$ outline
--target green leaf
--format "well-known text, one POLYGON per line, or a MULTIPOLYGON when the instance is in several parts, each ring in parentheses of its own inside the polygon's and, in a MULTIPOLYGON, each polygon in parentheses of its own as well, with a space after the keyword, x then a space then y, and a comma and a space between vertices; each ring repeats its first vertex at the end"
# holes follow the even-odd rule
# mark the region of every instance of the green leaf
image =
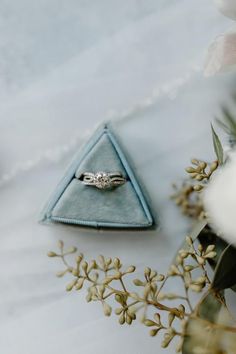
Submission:
MULTIPOLYGON (((208 262, 212 269, 215 270, 218 263, 224 251, 229 245, 226 241, 222 239, 214 233, 214 231, 208 226, 206 226, 204 230, 200 233, 198 238, 199 238, 200 243, 204 246, 204 251, 209 245, 214 244, 215 246, 215 252, 218 254, 212 259, 207 259, 208 262)), ((235 292, 236 292, 236 283, 235 285, 230 288, 235 292)))
POLYGON ((211 125, 213 141, 214 149, 218 160, 220 165, 222 165, 224 161, 224 157, 223 148, 219 138, 214 129, 212 125, 211 125))
POLYGON ((229 245, 224 251, 221 256, 216 267, 214 276, 212 284, 212 287, 217 290, 221 290, 233 287, 236 285, 236 249, 233 245, 229 245))
POLYGON ((220 120, 220 119, 217 118, 215 119, 217 123, 221 128, 223 130, 229 135, 233 134, 232 133, 230 127, 225 123, 220 120))
POLYGON ((224 119, 225 123, 228 127, 230 131, 230 134, 234 136, 235 138, 236 136, 236 121, 231 113, 228 109, 229 108, 223 107, 222 110, 223 116, 224 114, 224 119))
POLYGON ((220 301, 216 294, 211 291, 209 291, 203 299, 198 306, 197 311, 199 317, 203 319, 205 319, 213 323, 216 323, 218 319, 219 312, 222 306, 222 301, 220 301))
POLYGON ((236 286, 235 284, 233 287, 230 288, 235 292, 236 292, 236 286))
POLYGON ((213 335, 215 335, 214 332, 210 331, 205 332, 203 340, 199 340, 195 335, 196 327, 200 327, 201 323, 200 319, 203 319, 213 323, 218 323, 220 311, 222 307, 222 302, 217 295, 210 290, 202 299, 196 309, 196 317, 190 317, 186 326, 186 335, 183 343, 182 354, 192 354, 195 346, 201 347, 202 344, 203 348, 204 349, 208 342, 207 337, 213 335))

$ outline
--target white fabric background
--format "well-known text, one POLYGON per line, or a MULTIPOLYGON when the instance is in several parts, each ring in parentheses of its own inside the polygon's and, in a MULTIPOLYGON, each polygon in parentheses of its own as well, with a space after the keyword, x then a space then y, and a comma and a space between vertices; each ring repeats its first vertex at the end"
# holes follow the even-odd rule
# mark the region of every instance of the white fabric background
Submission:
MULTIPOLYGON (((206 80, 199 69, 203 66, 206 49, 212 39, 230 26, 230 22, 219 14, 211 0, 144 0, 130 0, 119 2, 112 0, 91 1, 81 0, 39 0, 35 2, 28 0, 0 0, 0 229, 1 237, 0 262, 0 352, 6 354, 91 354, 95 352, 99 354, 144 354, 161 353, 160 338, 149 338, 147 329, 138 323, 128 328, 117 325, 117 318, 104 318, 100 304, 85 304, 85 292, 68 294, 64 291, 66 280, 55 279, 54 272, 61 269, 61 264, 46 257, 47 251, 55 248, 58 239, 63 239, 69 246, 74 245, 88 257, 93 258, 102 253, 108 256, 119 256, 125 264, 136 264, 140 273, 146 264, 164 273, 178 244, 186 231, 186 223, 169 200, 172 181, 181 177, 190 157, 210 158, 214 156, 211 148, 209 122, 219 110, 220 104, 231 90, 233 81, 232 74, 206 80), (178 90, 162 96, 148 108, 115 123, 117 133, 132 157, 139 176, 145 184, 151 197, 153 210, 158 214, 162 231, 132 232, 105 232, 62 226, 42 226, 36 222, 42 206, 62 175, 70 159, 97 124, 108 117, 111 111, 123 112, 141 102, 159 88, 168 89, 168 85, 179 78, 185 78, 188 73, 191 78, 178 90)), ((162 352, 171 353, 172 348, 162 352)))

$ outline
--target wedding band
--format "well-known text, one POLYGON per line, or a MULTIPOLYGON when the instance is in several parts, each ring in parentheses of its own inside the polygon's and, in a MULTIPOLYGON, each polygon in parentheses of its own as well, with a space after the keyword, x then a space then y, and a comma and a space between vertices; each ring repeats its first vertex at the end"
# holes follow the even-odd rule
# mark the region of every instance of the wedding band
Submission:
POLYGON ((117 187, 124 184, 126 182, 126 178, 119 172, 105 172, 101 171, 96 173, 88 172, 84 172, 79 178, 82 182, 84 185, 93 186, 99 189, 108 189, 113 187, 117 187))

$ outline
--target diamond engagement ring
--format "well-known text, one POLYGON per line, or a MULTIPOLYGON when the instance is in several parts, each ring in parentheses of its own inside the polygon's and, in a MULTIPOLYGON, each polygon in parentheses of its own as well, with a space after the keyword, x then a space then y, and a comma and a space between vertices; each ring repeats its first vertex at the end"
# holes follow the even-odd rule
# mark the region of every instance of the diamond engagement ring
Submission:
POLYGON ((97 187, 99 189, 107 189, 115 187, 122 185, 126 182, 126 178, 119 172, 104 172, 100 171, 102 172, 91 173, 93 172, 85 172, 79 177, 79 181, 80 179, 84 185, 93 186, 97 187))

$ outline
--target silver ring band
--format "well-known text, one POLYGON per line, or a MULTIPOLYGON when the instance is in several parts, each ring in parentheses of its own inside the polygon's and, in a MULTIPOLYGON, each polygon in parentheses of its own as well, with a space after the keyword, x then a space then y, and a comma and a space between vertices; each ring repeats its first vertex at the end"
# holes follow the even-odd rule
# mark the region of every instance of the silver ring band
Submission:
POLYGON ((122 185, 126 182, 126 178, 119 172, 105 172, 101 171, 95 173, 89 172, 85 172, 78 178, 81 180, 84 185, 93 186, 99 189, 107 189, 115 187, 122 185))

